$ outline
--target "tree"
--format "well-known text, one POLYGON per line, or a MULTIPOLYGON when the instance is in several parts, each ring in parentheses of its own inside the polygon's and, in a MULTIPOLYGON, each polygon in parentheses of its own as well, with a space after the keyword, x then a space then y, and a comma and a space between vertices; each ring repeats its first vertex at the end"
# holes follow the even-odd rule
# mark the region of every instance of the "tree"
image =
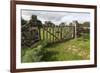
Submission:
POLYGON ((42 26, 42 22, 39 20, 38 20, 36 15, 32 15, 30 21, 29 19, 29 24, 32 26, 38 26, 38 27, 42 26))
POLYGON ((83 25, 83 27, 90 27, 90 22, 85 22, 81 25, 83 25))
POLYGON ((50 21, 45 21, 45 25, 50 26, 54 26, 55 24, 50 21))
POLYGON ((21 25, 24 25, 28 22, 22 18, 21 19, 21 25))
POLYGON ((31 18, 27 24, 26 21, 22 19, 22 23, 23 25, 21 27, 21 36, 22 38, 21 39, 22 43, 21 44, 22 48, 31 48, 35 42, 36 43, 38 40, 39 42, 39 37, 38 37, 40 30, 40 28, 38 33, 38 30, 39 26, 43 25, 41 24, 43 23, 39 20, 38 20, 36 15, 32 15, 31 18))
POLYGON ((69 26, 73 26, 73 24, 71 23, 69 23, 69 26))
POLYGON ((65 23, 63 22, 58 25, 62 26, 65 26, 65 23))
POLYGON ((37 18, 37 16, 36 15, 32 15, 30 21, 29 19, 29 24, 32 26, 36 26, 37 18))
POLYGON ((37 25, 38 27, 42 27, 42 22, 39 20, 37 20, 37 25))

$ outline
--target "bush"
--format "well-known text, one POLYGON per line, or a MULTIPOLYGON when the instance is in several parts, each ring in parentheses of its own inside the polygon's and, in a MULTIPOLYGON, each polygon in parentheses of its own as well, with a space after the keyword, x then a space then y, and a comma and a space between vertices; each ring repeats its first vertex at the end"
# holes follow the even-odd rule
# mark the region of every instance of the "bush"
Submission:
MULTIPOLYGON (((42 53, 44 50, 43 50, 43 47, 45 47, 48 44, 46 42, 40 42, 39 45, 36 47, 31 49, 26 50, 25 54, 24 54, 24 56, 22 56, 22 62, 38 62, 41 61, 42 56, 44 55, 42 53)), ((22 51, 24 51, 24 49, 22 51)), ((23 55, 23 54, 22 55, 23 55)))
POLYGON ((40 53, 39 52, 42 50, 40 49, 42 48, 38 47, 36 48, 35 48, 31 50, 27 50, 24 56, 23 57, 22 62, 36 62, 40 61, 40 60, 42 56, 38 54, 40 53))
POLYGON ((90 34, 88 33, 81 33, 81 38, 83 38, 83 40, 90 39, 90 34))

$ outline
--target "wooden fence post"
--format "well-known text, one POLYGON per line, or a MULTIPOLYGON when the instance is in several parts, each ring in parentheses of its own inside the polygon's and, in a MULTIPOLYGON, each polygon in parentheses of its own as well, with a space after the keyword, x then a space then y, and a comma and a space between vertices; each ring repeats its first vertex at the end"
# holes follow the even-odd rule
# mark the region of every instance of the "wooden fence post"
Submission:
POLYGON ((73 27, 73 36, 71 37, 75 38, 75 26, 71 26, 73 27))
POLYGON ((38 27, 39 33, 39 40, 41 40, 41 29, 42 28, 38 27))
POLYGON ((79 26, 78 21, 73 21, 73 24, 75 28, 75 37, 76 39, 79 35, 79 30, 78 32, 79 26))
POLYGON ((61 27, 61 42, 62 40, 62 25, 61 27))
MULTIPOLYGON (((43 40, 45 40, 45 32, 43 29, 43 35, 43 40)), ((44 29, 45 29, 44 25, 43 24, 43 28, 44 29)))
MULTIPOLYGON (((55 25, 52 25, 52 32, 55 36, 55 30, 54 32, 55 25)), ((54 36, 53 38, 53 44, 55 41, 54 36)))

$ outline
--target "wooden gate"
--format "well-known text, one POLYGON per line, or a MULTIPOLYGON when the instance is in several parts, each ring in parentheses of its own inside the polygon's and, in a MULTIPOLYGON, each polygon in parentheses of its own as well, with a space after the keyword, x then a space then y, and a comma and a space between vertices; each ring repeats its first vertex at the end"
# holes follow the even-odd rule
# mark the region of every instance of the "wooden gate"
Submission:
POLYGON ((47 41, 49 43, 53 43, 65 41, 70 39, 74 38, 75 32, 74 34, 75 30, 74 26, 62 26, 54 25, 56 26, 52 25, 54 26, 44 26, 41 28, 40 29, 40 39, 44 41, 47 41))

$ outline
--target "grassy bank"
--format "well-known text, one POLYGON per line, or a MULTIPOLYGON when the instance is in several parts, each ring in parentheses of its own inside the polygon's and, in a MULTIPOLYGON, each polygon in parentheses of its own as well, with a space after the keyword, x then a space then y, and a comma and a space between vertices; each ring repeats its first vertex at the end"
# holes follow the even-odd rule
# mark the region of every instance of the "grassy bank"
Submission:
POLYGON ((86 60, 90 58, 90 54, 89 56, 90 52, 89 53, 90 49, 90 44, 89 37, 87 37, 87 34, 86 36, 78 38, 77 38, 67 41, 61 43, 49 44, 48 44, 44 41, 39 42, 38 46, 34 47, 35 48, 30 48, 22 49, 21 57, 22 57, 21 61, 24 62, 34 62, 49 61, 61 61, 76 60, 86 60))

